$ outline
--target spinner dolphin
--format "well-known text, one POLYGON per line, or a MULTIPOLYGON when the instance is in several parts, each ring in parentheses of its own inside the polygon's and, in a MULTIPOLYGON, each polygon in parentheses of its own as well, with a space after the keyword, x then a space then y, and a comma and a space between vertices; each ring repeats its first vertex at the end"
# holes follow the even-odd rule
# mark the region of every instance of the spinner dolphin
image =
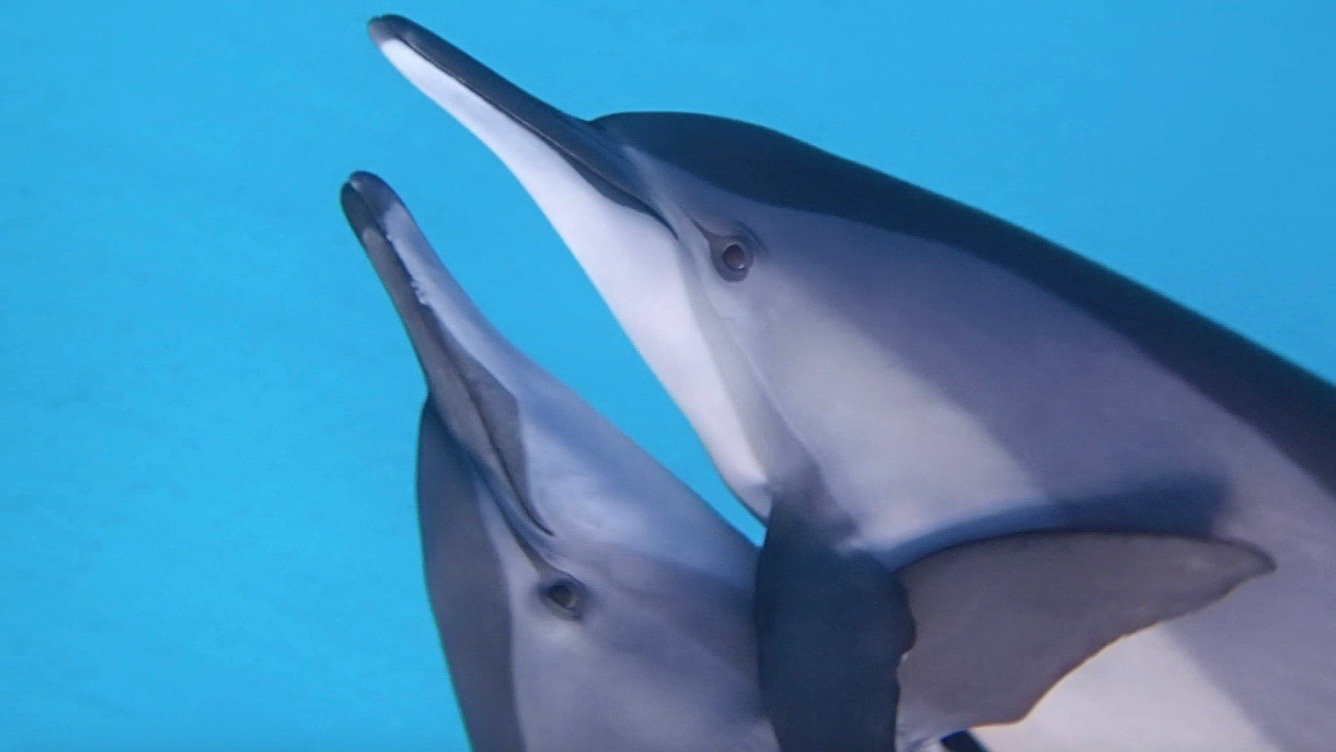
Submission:
MULTIPOLYGON (((1205 606, 1271 566, 1266 557, 1246 547, 1176 536, 1105 533, 1019 534, 964 543, 920 555, 911 546, 892 567, 861 561, 865 589, 848 608, 839 590, 820 589, 851 622, 852 642, 828 639, 829 623, 807 611, 790 611, 782 593, 753 593, 756 549, 678 480, 492 329, 444 269, 399 198, 377 177, 359 172, 343 188, 343 209, 395 304, 427 378, 429 398, 421 413, 418 462, 419 514, 428 591, 471 741, 478 751, 777 750, 771 719, 787 750, 917 750, 974 724, 1019 718, 1069 668, 1122 635, 1205 606), (758 689, 754 609, 772 634, 801 649, 760 670, 820 675, 818 683, 778 681, 796 687, 767 707, 758 689), (800 648, 830 644, 875 645, 880 661, 868 662, 868 651, 826 654, 800 648), (970 626, 987 623, 987 639, 970 626)), ((823 564, 848 565, 819 548, 790 557, 800 569, 768 584, 824 579, 823 564)), ((802 549, 803 530, 784 539, 802 549)))
POLYGON ((685 486, 495 331, 444 269, 397 195, 373 174, 357 173, 343 187, 342 206, 400 315, 427 380, 429 397, 421 412, 418 449, 418 508, 428 593, 470 741, 477 752, 526 752, 732 749, 765 752, 777 749, 759 706, 750 613, 755 548, 685 486))
POLYGON ((1336 530, 1336 390, 1322 380, 1142 286, 1006 222, 759 126, 703 115, 633 112, 583 121, 543 103, 411 21, 389 16, 371 22, 372 39, 399 70, 488 146, 520 180, 576 257, 634 344, 690 420, 731 490, 763 520, 781 508, 834 552, 865 553, 885 561, 913 540, 940 545, 1026 527, 1150 529, 1245 541, 1275 557, 1276 573, 1211 609, 1128 641, 1071 677, 1026 722, 986 737, 1000 751, 1122 746, 1291 751, 1321 748, 1336 733, 1336 530))

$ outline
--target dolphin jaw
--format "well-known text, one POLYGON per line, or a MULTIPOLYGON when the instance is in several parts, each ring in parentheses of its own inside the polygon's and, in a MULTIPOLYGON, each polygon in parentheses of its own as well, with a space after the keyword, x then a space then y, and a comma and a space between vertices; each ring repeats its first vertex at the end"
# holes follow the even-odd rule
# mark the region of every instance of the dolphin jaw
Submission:
POLYGON ((531 503, 523 445, 516 435, 507 435, 523 407, 518 395, 538 387, 550 377, 516 350, 489 323, 442 264, 405 206, 383 180, 366 173, 356 173, 347 180, 341 195, 343 209, 397 310, 423 371, 433 407, 447 429, 472 458, 477 469, 494 488, 494 496, 519 541, 531 550, 541 551, 551 531, 531 503))
MULTIPOLYGON (((694 274, 671 227, 642 198, 645 190, 619 193, 630 202, 614 200, 592 180, 606 180, 613 190, 642 180, 633 156, 623 153, 614 140, 585 123, 576 138, 607 138, 596 151, 618 151, 615 171, 606 159, 595 165, 585 161, 578 170, 570 149, 561 148, 563 137, 540 133, 440 66, 378 22, 372 22, 372 37, 384 55, 405 77, 463 125, 502 161, 539 207, 589 277, 632 342, 677 403, 686 409, 688 418, 714 458, 729 487, 760 517, 768 512, 764 472, 744 433, 742 417, 731 400, 720 370, 700 337, 689 331, 696 319, 685 275, 694 274)), ((568 129, 572 122, 555 109, 525 100, 526 106, 540 111, 553 128, 568 129)))

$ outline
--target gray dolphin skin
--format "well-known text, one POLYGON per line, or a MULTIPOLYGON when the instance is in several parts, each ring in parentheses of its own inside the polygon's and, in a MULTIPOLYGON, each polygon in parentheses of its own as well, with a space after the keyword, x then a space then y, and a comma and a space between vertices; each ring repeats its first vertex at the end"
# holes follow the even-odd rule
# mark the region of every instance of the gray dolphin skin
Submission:
MULTIPOLYGON (((1203 607, 1271 567, 1267 557, 1246 547, 1179 536, 1073 532, 1006 535, 919 554, 920 546, 904 547, 891 568, 865 560, 858 612, 838 607, 848 596, 836 588, 818 588, 850 622, 831 622, 819 611, 788 611, 784 593, 753 593, 756 549, 678 480, 492 329, 445 270, 399 198, 379 177, 357 172, 343 188, 343 210, 396 306, 427 378, 429 397, 420 418, 418 495, 425 573, 431 602, 470 738, 476 750, 778 750, 772 719, 788 751, 920 750, 972 724, 1015 720, 1072 667, 1120 636, 1203 607), (753 605, 768 629, 792 650, 758 666, 797 688, 767 707, 760 696, 753 605), (859 648, 848 655, 820 652, 827 645, 859 648), (968 626, 989 623, 987 640, 968 626), (792 672, 821 680, 794 682, 792 672)), ((823 561, 845 573, 844 562, 819 545, 814 556, 789 557, 800 569, 767 585, 826 580, 823 561)), ((784 541, 802 547, 805 528, 784 541)))
MULTIPOLYGON (((996 218, 759 126, 703 115, 634 112, 581 121, 536 99, 428 31, 400 17, 372 21, 371 38, 401 72, 489 147, 521 182, 573 253, 633 343, 689 419, 732 492, 762 520, 781 508, 793 522, 786 531, 811 530, 829 556, 870 556, 889 566, 908 543, 930 550, 1016 530, 1077 527, 1185 533, 1244 542, 1274 557, 1276 572, 1208 609, 1122 641, 1067 678, 1021 724, 979 732, 994 750, 1312 750, 1336 737, 1336 393, 1331 385, 1177 304, 1086 259, 996 218)), ((804 548, 768 536, 757 579, 801 569, 782 552, 804 548)), ((786 598, 819 598, 788 587, 786 598)))
POLYGON ((727 750, 772 752, 778 748, 760 709, 750 614, 756 548, 678 480, 495 331, 444 269, 399 198, 378 177, 358 172, 342 189, 343 208, 397 309, 425 374, 429 395, 420 418, 418 473, 419 515, 428 592, 470 741, 477 752, 608 752, 727 750))

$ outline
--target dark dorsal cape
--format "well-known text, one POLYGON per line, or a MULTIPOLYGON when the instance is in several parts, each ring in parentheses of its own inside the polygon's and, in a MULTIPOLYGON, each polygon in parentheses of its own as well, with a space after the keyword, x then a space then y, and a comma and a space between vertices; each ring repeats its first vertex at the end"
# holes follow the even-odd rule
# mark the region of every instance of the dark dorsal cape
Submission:
POLYGON ((1255 427, 1326 488, 1336 495, 1336 389, 1315 375, 1214 322, 1094 262, 1003 220, 763 127, 718 117, 680 113, 623 113, 594 121, 616 138, 729 191, 770 205, 823 214, 949 245, 1036 284, 1130 340, 1145 353, 1239 419, 1255 427))

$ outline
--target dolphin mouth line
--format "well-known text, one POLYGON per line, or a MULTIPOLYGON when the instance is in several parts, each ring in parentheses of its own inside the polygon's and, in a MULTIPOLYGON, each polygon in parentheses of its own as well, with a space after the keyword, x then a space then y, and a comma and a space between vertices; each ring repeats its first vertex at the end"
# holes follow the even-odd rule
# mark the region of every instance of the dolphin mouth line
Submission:
POLYGON ((538 540, 521 528, 524 524, 554 538, 554 531, 542 520, 527 498, 524 467, 514 467, 513 453, 500 445, 497 435, 501 421, 494 414, 498 400, 513 399, 498 383, 489 398, 480 397, 476 374, 490 378, 490 371, 470 355, 441 319, 431 302, 432 296, 451 296, 454 292, 433 283, 429 275, 414 272, 403 256, 413 252, 432 267, 446 273, 428 246, 417 249, 396 235, 384 220, 386 209, 397 206, 407 211, 390 188, 373 174, 356 172, 344 184, 340 198, 345 215, 363 245, 392 300, 427 377, 429 393, 434 393, 441 384, 454 394, 462 393, 471 415, 463 419, 446 414, 431 396, 434 408, 452 432, 459 434, 461 442, 472 453, 484 442, 486 452, 495 462, 496 479, 505 486, 496 496, 513 499, 513 505, 498 501, 500 506, 513 506, 524 518, 521 524, 508 509, 501 509, 518 542, 526 549, 537 549, 538 540))
POLYGON ((545 143, 605 194, 611 193, 618 199, 662 221, 662 217, 654 210, 631 162, 598 126, 567 114, 529 94, 466 53, 420 25, 402 16, 386 15, 372 19, 368 25, 369 36, 379 48, 394 41, 404 45, 435 69, 450 77, 474 95, 545 143))

